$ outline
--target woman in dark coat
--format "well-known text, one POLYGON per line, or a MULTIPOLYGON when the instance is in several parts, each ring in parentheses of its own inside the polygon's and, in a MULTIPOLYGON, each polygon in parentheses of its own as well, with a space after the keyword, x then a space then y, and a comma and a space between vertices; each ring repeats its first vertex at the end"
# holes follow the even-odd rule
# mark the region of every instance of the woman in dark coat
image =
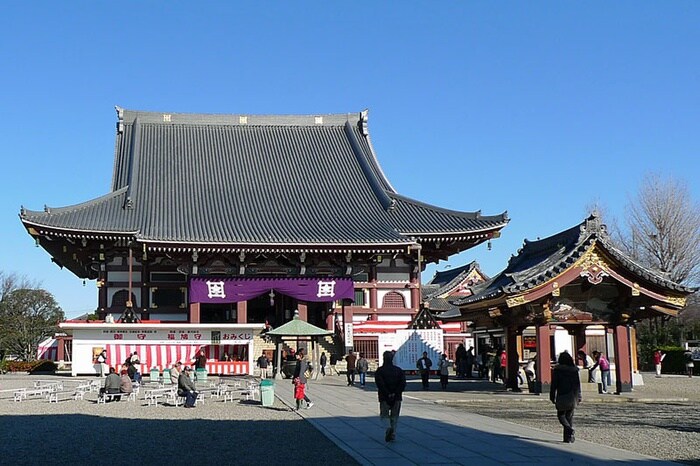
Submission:
POLYGON ((581 401, 581 389, 578 369, 571 355, 567 352, 562 352, 559 356, 557 365, 553 371, 552 382, 550 388, 550 399, 556 406, 558 418, 564 429, 563 434, 563 441, 566 443, 573 443, 575 439, 573 425, 573 416, 575 408, 581 401))

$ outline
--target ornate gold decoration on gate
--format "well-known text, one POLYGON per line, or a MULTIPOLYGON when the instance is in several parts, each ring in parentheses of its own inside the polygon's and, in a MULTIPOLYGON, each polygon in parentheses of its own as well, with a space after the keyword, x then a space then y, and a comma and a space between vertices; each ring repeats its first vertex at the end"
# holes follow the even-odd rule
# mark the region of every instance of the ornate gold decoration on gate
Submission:
POLYGON ((687 300, 685 297, 666 297, 665 300, 666 301, 677 306, 681 307, 685 307, 687 300))
POLYGON ((508 307, 516 307, 516 306, 525 304, 527 301, 523 295, 512 297, 506 299, 506 303, 508 307))
POLYGON ((602 282, 604 277, 609 275, 606 270, 608 266, 601 256, 596 253, 594 249, 590 249, 577 263, 576 265, 581 268, 580 277, 586 277, 591 284, 598 284, 602 282))

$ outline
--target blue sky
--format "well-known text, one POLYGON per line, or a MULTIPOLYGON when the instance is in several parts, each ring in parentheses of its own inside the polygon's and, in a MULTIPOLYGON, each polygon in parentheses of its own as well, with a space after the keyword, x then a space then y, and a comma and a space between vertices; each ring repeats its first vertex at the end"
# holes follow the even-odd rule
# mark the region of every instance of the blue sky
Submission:
MULTIPOLYGON (((136 110, 207 113, 306 114, 355 112, 370 108, 369 130, 383 169, 399 193, 437 206, 489 215, 508 211, 511 222, 489 252, 484 244, 438 265, 439 270, 477 259, 487 274, 499 273, 524 240, 547 236, 581 222, 590 203, 600 201, 612 215, 620 216, 646 173, 653 172, 685 180, 698 200, 700 96, 700 3, 696 2, 368 2, 353 4, 338 2, 41 2, 5 2, 0 20, 0 136, 2 157, 0 211, 3 244, 0 271, 18 273, 37 281, 54 294, 69 317, 96 308, 96 288, 54 265, 45 251, 35 246, 17 218, 21 204, 35 210, 79 203, 108 192, 111 179, 116 118, 113 105, 136 110)), ((423 276, 429 280, 436 268, 431 265, 423 276)))

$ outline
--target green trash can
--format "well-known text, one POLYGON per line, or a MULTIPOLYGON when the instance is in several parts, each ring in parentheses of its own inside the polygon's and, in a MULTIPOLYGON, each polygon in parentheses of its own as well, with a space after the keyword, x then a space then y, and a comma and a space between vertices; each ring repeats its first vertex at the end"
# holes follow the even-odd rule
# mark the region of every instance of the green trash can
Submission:
POLYGON ((272 406, 274 403, 274 381, 267 379, 265 379, 260 382, 261 397, 262 405, 265 406, 272 406))
POLYGON ((205 368, 197 368, 195 371, 195 381, 202 383, 206 383, 207 381, 207 372, 205 368))

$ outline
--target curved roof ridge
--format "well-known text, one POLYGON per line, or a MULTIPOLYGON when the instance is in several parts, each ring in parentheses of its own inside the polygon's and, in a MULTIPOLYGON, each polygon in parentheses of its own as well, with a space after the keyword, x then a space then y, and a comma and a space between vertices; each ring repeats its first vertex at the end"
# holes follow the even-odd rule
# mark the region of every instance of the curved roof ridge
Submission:
POLYGON ((368 162, 373 166, 375 173, 380 182, 384 185, 384 189, 392 193, 396 193, 396 190, 391 183, 382 168, 371 140, 368 128, 368 116, 369 110, 365 109, 360 115, 359 129, 361 130, 368 149, 368 162))
POLYGON ((116 106, 120 124, 130 124, 138 117, 142 123, 151 124, 175 125, 179 124, 202 125, 281 126, 326 126, 331 125, 335 126, 342 125, 349 121, 354 124, 360 123, 361 119, 360 112, 344 113, 314 114, 244 114, 186 113, 155 111, 129 110, 116 106))
MULTIPOLYGON (((478 268, 478 264, 476 260, 475 260, 468 263, 458 267, 448 269, 441 271, 436 270, 434 274, 432 279, 427 283, 430 284, 442 283, 436 280, 441 277, 453 275, 456 277, 463 273, 465 271, 471 271, 476 265, 478 268)), ((454 279, 453 278, 444 283, 448 283, 454 279)))
POLYGON ((674 281, 668 277, 664 276, 663 272, 653 268, 644 266, 636 261, 627 254, 615 246, 610 239, 606 237, 601 239, 599 242, 607 252, 614 256, 614 258, 620 261, 631 271, 640 277, 649 281, 654 282, 675 290, 692 293, 698 291, 700 287, 690 287, 674 281))
POLYGON ((81 203, 68 206, 58 207, 45 207, 45 211, 33 211, 22 207, 20 214, 20 217, 24 219, 28 218, 32 216, 37 217, 42 217, 73 212, 96 206, 109 201, 127 192, 128 186, 126 186, 117 190, 87 201, 81 203))
POLYGON ((615 246, 607 232, 605 226, 594 213, 581 223, 562 232, 534 242, 526 242, 516 255, 511 257, 507 267, 492 279, 476 285, 473 290, 474 295, 453 301, 452 304, 459 306, 489 299, 506 294, 515 294, 532 289, 544 283, 572 265, 597 245, 601 247, 632 274, 641 279, 668 289, 684 293, 691 293, 699 290, 675 282, 653 269, 643 266, 615 246))
POLYGON ((495 221, 502 221, 506 222, 510 220, 506 211, 500 214, 488 216, 481 215, 481 210, 468 212, 455 210, 444 208, 416 200, 406 196, 393 192, 387 194, 388 195, 402 201, 427 209, 447 214, 454 215, 474 220, 495 221))

